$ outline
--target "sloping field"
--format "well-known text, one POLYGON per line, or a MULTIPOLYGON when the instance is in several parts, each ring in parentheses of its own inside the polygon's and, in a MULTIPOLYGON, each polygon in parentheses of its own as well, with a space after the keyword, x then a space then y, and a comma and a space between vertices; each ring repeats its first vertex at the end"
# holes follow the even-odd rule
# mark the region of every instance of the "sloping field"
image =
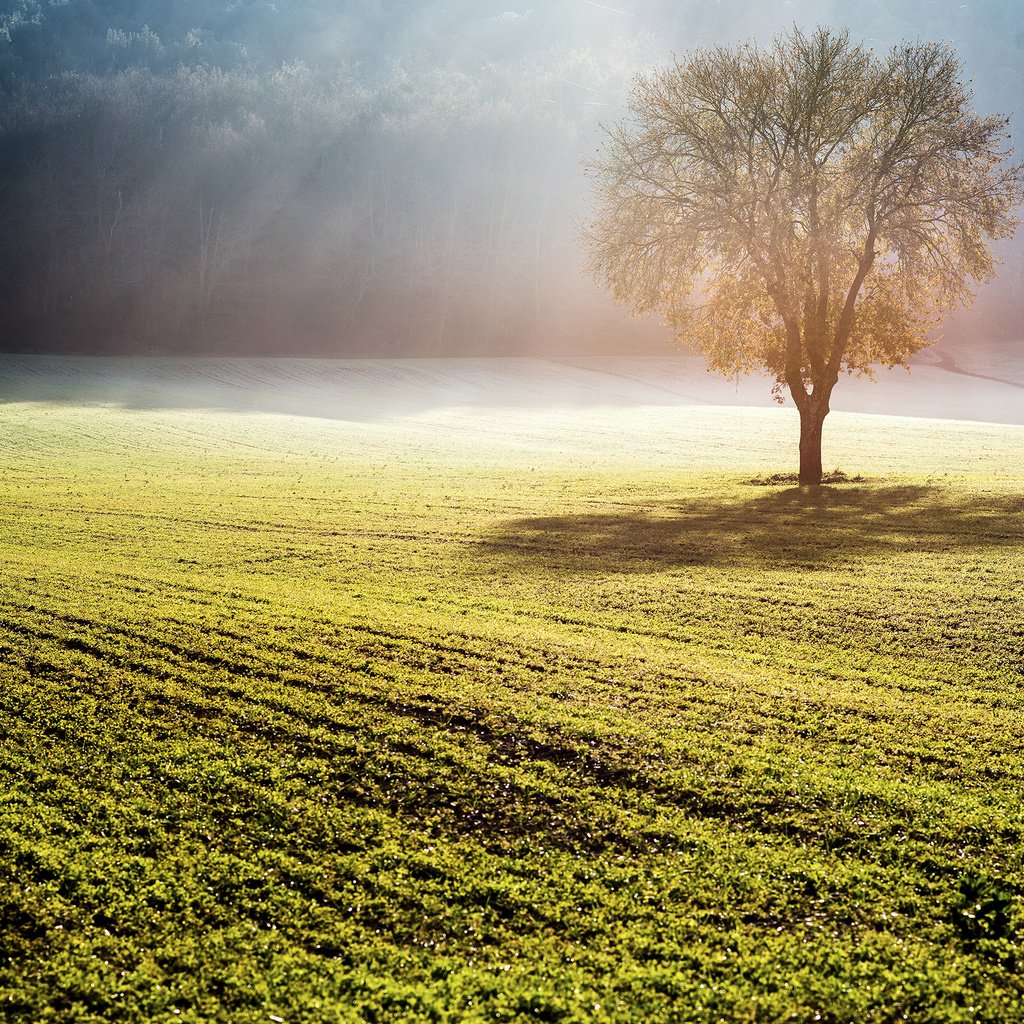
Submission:
POLYGON ((793 469, 796 422, 790 410, 726 404, 681 363, 321 363, 314 361, 64 361, 0 358, 0 801, 0 1005, 10 1021, 594 1021, 1022 1022, 1019 964, 1024 927, 1024 426, 980 421, 1012 387, 929 367, 914 369, 979 387, 978 423, 836 412, 827 422, 826 461, 867 479, 814 492, 749 482, 793 469))
MULTIPOLYGON (((0 401, 49 401, 123 406, 139 409, 213 409, 285 414, 351 421, 381 421, 394 415, 453 408, 481 410, 670 407, 773 407, 770 378, 756 375, 732 382, 706 372, 700 356, 683 355, 658 358, 599 357, 552 360, 528 359, 397 359, 389 360, 110 358, 0 356, 0 401)), ((1024 425, 1024 345, 991 348, 961 344, 954 355, 940 348, 925 352, 911 370, 878 370, 875 380, 844 378, 833 396, 833 409, 843 411, 1024 425)))

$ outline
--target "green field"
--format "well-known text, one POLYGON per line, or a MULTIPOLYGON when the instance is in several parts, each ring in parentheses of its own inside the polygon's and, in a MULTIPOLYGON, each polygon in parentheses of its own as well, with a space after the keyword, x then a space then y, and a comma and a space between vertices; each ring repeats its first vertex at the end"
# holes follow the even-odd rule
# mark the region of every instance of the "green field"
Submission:
POLYGON ((0 1017, 13 1021, 449 1022, 1024 1021, 1024 428, 836 414, 827 425, 826 460, 866 479, 813 492, 749 482, 794 467, 794 418, 784 410, 645 408, 427 409, 343 418, 15 400, 0 406, 0 883, 0 1017))

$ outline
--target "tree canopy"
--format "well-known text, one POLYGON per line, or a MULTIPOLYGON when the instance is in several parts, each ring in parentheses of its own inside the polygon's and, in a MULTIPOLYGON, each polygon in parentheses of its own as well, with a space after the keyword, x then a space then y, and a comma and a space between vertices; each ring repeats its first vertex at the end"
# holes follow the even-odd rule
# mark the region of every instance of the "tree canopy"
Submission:
POLYGON ((851 42, 847 32, 793 30, 767 47, 709 48, 637 79, 630 102, 631 120, 608 128, 602 157, 593 165, 597 209, 586 231, 590 266, 597 279, 638 313, 658 311, 683 341, 705 353, 709 366, 728 375, 765 367, 791 395, 801 415, 801 483, 818 483, 821 477, 821 427, 839 374, 904 363, 924 346, 944 313, 973 299, 972 284, 994 275, 991 241, 1011 235, 1018 222, 1012 213, 1024 198, 1022 166, 1009 162, 1007 119, 975 113, 956 53, 942 43, 902 44, 883 56, 851 42))

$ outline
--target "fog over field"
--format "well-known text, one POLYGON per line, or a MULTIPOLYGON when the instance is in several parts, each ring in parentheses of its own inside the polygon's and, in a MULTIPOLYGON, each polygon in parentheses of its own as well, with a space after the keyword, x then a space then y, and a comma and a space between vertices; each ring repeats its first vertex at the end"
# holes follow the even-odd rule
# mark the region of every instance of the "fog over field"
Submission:
MULTIPOLYGON (((24 355, 0 355, 0 402, 38 401, 83 405, 121 405, 128 408, 213 409, 286 414, 341 420, 382 420, 425 410, 571 409, 664 407, 670 409, 709 406, 775 407, 770 376, 755 373, 732 381, 706 371, 701 356, 673 354, 659 357, 569 356, 554 358, 444 359, 353 359, 64 357, 24 355)), ((945 346, 925 351, 909 368, 878 368, 873 378, 849 376, 837 390, 834 406, 837 411, 1024 425, 1024 351, 1008 347, 997 360, 989 349, 963 346, 954 358, 945 346)))
MULTIPOLYGON (((447 3, 301 0, 290 4, 17 0, 0 6, 0 171, 4 197, 0 231, 0 349, 7 351, 352 356, 634 354, 671 352, 667 332, 656 323, 632 320, 582 274, 578 224, 590 205, 581 163, 597 149, 598 123, 621 117, 633 75, 700 46, 769 39, 795 25, 849 27, 853 39, 883 51, 899 40, 951 40, 972 79, 979 111, 1017 116, 1023 108, 1019 9, 1007 0, 852 2, 659 0, 447 3)), ((1007 261, 1000 279, 983 289, 976 311, 951 320, 948 343, 981 343, 995 361, 1019 339, 1023 253, 1016 241, 1001 244, 1007 261)))
MULTIPOLYGON (((799 428, 796 411, 773 403, 770 379, 754 376, 733 383, 706 372, 697 356, 432 359, 149 358, 0 355, 0 413, 14 422, 35 424, 39 435, 20 430, 0 440, 0 448, 18 464, 52 445, 53 418, 66 417, 72 446, 98 444, 105 452, 106 437, 154 431, 174 451, 191 451, 198 459, 229 450, 308 459, 316 451, 337 458, 378 458, 401 474, 424 460, 469 467, 557 465, 596 470, 605 467, 725 471, 733 475, 787 473, 794 469, 799 428)), ((1024 433, 1024 367, 1019 361, 1003 368, 1008 375, 1003 382, 970 375, 933 355, 908 370, 880 371, 875 381, 850 378, 836 392, 835 408, 824 428, 825 465, 856 473, 985 474, 1010 479, 1018 478, 1024 433)))

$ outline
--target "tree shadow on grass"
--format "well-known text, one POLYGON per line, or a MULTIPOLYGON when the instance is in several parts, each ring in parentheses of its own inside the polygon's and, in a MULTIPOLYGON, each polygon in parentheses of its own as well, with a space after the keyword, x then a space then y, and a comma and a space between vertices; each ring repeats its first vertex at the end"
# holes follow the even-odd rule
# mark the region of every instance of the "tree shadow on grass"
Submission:
POLYGON ((571 514, 519 519, 503 523, 483 540, 484 545, 517 559, 533 560, 539 568, 602 572, 660 570, 676 566, 738 566, 827 568, 884 553, 922 553, 998 547, 1024 547, 1024 496, 949 491, 941 487, 917 485, 801 488, 793 487, 730 501, 696 496, 609 514, 571 514))

